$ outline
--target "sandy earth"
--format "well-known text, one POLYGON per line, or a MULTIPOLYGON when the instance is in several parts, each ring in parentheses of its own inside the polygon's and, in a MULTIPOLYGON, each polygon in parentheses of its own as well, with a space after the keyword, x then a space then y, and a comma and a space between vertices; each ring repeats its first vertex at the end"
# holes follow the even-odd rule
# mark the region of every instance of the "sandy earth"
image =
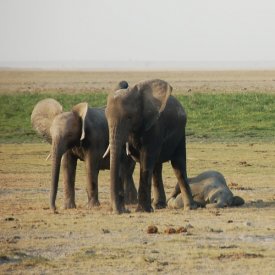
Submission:
POLYGON ((275 93, 275 71, 206 71, 134 71, 98 72, 81 71, 79 72, 71 71, 0 71, 0 93, 27 92, 69 92, 76 93, 80 92, 109 91, 120 81, 124 79, 128 81, 131 86, 141 80, 157 78, 163 79, 169 82, 174 88, 173 93, 209 92, 207 93, 218 92, 267 92, 275 93))
MULTIPOLYGON (((136 213, 133 205, 129 206, 130 214, 114 215, 109 212, 109 171, 103 171, 100 176, 100 207, 89 211, 86 207, 85 176, 83 162, 78 166, 76 188, 77 209, 69 210, 62 210, 63 195, 62 184, 59 189, 57 203, 59 214, 54 214, 49 210, 50 162, 45 161, 50 145, 42 144, 22 144, 0 145, 0 274, 7 274, 93 274, 207 274, 275 274, 275 191, 274 187, 275 177, 275 144, 255 144, 203 143, 193 142, 188 144, 188 175, 193 176, 208 169, 215 169, 223 173, 234 194, 241 196, 247 201, 243 207, 227 209, 199 209, 187 212, 167 209, 158 210, 153 213, 136 213), (147 230, 152 224, 158 228, 158 234, 148 234, 147 230), (187 232, 168 234, 167 231, 184 227, 187 232)), ((165 191, 169 195, 175 183, 174 175, 168 162, 164 169, 165 191)), ((135 182, 137 182, 137 172, 135 172, 135 182)))

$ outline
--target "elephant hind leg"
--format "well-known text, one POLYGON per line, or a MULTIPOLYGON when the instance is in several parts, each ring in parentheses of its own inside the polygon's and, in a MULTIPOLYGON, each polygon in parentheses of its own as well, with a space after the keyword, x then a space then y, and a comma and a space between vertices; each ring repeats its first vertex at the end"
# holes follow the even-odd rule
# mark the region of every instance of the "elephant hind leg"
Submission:
POLYGON ((169 198, 167 202, 168 208, 173 209, 177 209, 184 208, 184 205, 181 194, 180 194, 176 197, 171 197, 170 200, 169 198))
POLYGON ((177 178, 182 197, 184 205, 186 210, 192 209, 196 209, 198 207, 197 206, 192 197, 191 189, 190 188, 187 177, 186 170, 186 162, 184 158, 180 157, 179 157, 172 160, 171 161, 175 174, 177 178))
POLYGON ((176 198, 178 194, 179 195, 181 193, 180 186, 179 188, 179 183, 177 183, 176 186, 175 186, 173 191, 168 200, 171 198, 176 198))
POLYGON ((153 169, 153 194, 154 198, 153 205, 155 209, 161 209, 166 207, 167 206, 166 201, 166 197, 163 183, 162 174, 162 164, 158 164, 155 167, 154 171, 153 169))
POLYGON ((122 165, 120 173, 123 180, 124 192, 124 198, 125 204, 135 204, 138 202, 137 195, 137 190, 135 186, 133 178, 133 174, 135 167, 136 163, 129 157, 124 156, 125 159, 123 159, 122 165))

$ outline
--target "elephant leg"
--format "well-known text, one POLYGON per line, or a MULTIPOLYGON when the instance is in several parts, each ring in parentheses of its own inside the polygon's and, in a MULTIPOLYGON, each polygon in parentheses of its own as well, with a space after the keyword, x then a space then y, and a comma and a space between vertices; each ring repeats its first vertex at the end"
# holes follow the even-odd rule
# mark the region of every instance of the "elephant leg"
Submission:
POLYGON ((77 160, 76 156, 74 156, 70 150, 63 155, 62 162, 63 183, 64 189, 64 207, 65 209, 76 208, 75 199, 75 178, 76 172, 77 160))
POLYGON ((183 199, 182 201, 182 197, 179 193, 179 195, 175 197, 171 197, 167 202, 168 208, 173 209, 177 209, 184 208, 183 199))
POLYGON ((180 195, 181 191, 179 185, 179 183, 177 183, 176 186, 175 186, 173 191, 169 198, 169 199, 172 198, 176 198, 179 193, 180 195))
POLYGON ((88 204, 88 208, 92 208, 100 205, 100 203, 98 197, 98 176, 99 172, 98 165, 98 161, 95 160, 92 155, 91 152, 88 152, 86 157, 85 160, 86 172, 87 182, 87 186, 88 204))
POLYGON ((131 158, 127 157, 124 165, 122 179, 123 179, 124 191, 124 196, 125 204, 136 204, 137 202, 137 190, 135 186, 133 178, 133 174, 135 167, 135 163, 131 158))
POLYGON ((147 170, 142 170, 141 168, 140 175, 140 179, 138 193, 138 205, 136 211, 139 212, 152 212, 153 210, 151 206, 151 184, 153 171, 147 170))
POLYGON ((156 165, 153 171, 153 193, 154 199, 153 204, 155 209, 161 209, 166 207, 166 197, 164 189, 163 181, 162 176, 162 165, 161 163, 156 165))
POLYGON ((186 162, 184 158, 180 157, 171 160, 172 166, 173 168, 178 181, 179 186, 182 196, 183 203, 184 205, 184 209, 188 210, 191 209, 195 209, 197 208, 192 196, 191 190, 189 185, 188 182, 186 171, 186 162))
POLYGON ((154 210, 151 206, 151 194, 152 178, 153 174, 154 160, 149 158, 149 157, 144 154, 141 158, 140 165, 140 177, 138 193, 138 205, 136 211, 141 212, 151 212, 154 210))

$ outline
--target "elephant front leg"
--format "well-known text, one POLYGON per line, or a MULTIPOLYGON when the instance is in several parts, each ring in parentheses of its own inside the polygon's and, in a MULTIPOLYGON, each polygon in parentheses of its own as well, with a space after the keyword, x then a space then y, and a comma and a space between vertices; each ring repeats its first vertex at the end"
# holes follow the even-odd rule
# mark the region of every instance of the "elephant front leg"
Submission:
POLYGON ((151 205, 151 190, 152 174, 152 170, 143 170, 141 167, 140 176, 140 180, 138 192, 138 205, 136 211, 139 212, 152 212, 153 210, 152 206, 151 205))
POLYGON ((157 164, 153 172, 153 194, 154 198, 153 205, 155 209, 161 209, 166 207, 166 197, 165 193, 164 188, 162 177, 162 164, 157 164))
POLYGON ((76 208, 75 199, 75 179, 77 162, 77 158, 73 155, 71 151, 67 151, 63 156, 62 161, 63 184, 64 188, 64 209, 76 208))
POLYGON ((125 155, 125 160, 123 160, 123 168, 121 172, 121 176, 123 180, 124 194, 124 198, 125 204, 136 204, 137 202, 137 190, 135 186, 133 178, 133 174, 135 167, 135 163, 130 157, 126 157, 125 155))
POLYGON ((98 178, 99 170, 96 164, 97 163, 92 157, 90 153, 86 158, 85 163, 87 175, 87 188, 88 204, 88 208, 98 207, 100 204, 98 197, 98 178))

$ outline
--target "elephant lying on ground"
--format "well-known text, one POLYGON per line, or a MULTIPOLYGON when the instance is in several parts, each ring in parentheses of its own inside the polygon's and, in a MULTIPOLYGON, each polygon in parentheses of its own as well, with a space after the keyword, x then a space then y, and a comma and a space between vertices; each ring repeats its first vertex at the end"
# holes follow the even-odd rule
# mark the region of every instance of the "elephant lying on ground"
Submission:
MULTIPOLYGON (((98 193, 98 176, 99 170, 109 169, 109 157, 104 158, 102 157, 109 143, 109 135, 107 122, 103 108, 88 108, 88 103, 80 103, 74 106, 70 112, 62 112, 62 106, 55 100, 50 98, 39 101, 34 108, 31 117, 31 123, 36 132, 52 145, 51 149, 52 161, 52 173, 51 184, 50 205, 51 209, 56 210, 55 202, 57 193, 60 169, 62 158, 62 164, 64 191, 64 208, 75 208, 75 179, 77 159, 85 161, 87 176, 88 207, 99 206, 98 193)), ((122 160, 121 168, 119 172, 119 178, 125 186, 126 194, 126 203, 136 203, 137 199, 137 192, 133 180, 132 175, 135 165, 134 161, 124 153, 122 160)))
MULTIPOLYGON (((238 196, 234 196, 228 187, 225 180, 224 176, 220 173, 216 171, 207 171, 198 175, 197 177, 189 178, 190 187, 192 192, 192 196, 196 203, 202 207, 207 207, 219 208, 235 206, 239 206, 244 204, 244 200, 238 196)), ((184 203, 183 203, 178 184, 177 184, 172 195, 168 201, 168 207, 174 209, 184 208, 184 203)))
POLYGON ((109 94, 107 102, 106 113, 110 136, 110 167, 111 189, 111 204, 114 212, 119 213, 126 211, 121 194, 122 187, 119 180, 120 159, 122 154, 125 150, 125 143, 127 151, 134 159, 140 163, 140 177, 138 195, 138 202, 137 211, 144 211, 149 212, 152 210, 151 203, 151 186, 153 178, 154 196, 154 204, 156 208, 161 208, 166 207, 166 199, 162 179, 162 163, 170 160, 179 183, 186 210, 196 208, 188 182, 186 170, 186 143, 185 136, 186 114, 182 106, 178 100, 170 95, 173 89, 167 82, 157 79, 153 80, 140 82, 131 88, 127 88, 119 89, 114 92, 109 94))

